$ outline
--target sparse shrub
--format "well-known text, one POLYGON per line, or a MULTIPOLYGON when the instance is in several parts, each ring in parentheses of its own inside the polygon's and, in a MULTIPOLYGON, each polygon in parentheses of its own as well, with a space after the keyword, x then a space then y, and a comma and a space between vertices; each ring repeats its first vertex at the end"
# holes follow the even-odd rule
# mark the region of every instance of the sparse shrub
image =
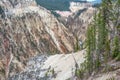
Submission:
POLYGON ((115 80, 115 77, 110 77, 112 78, 106 79, 107 80, 115 80))
POLYGON ((82 62, 84 63, 81 63, 79 68, 75 69, 75 76, 80 79, 82 80, 84 77, 84 75, 87 70, 86 69, 86 64, 87 66, 86 62, 82 62))
POLYGON ((79 51, 80 49, 78 37, 76 35, 76 41, 75 48, 75 52, 79 51))

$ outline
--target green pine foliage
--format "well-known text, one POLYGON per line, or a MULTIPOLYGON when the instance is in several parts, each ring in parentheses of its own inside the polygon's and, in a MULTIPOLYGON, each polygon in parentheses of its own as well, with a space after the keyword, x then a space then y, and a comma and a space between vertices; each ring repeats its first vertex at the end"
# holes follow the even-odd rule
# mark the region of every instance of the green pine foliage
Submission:
POLYGON ((95 47, 95 26, 94 28, 91 24, 91 28, 90 26, 87 31, 87 36, 86 34, 87 38, 87 42, 86 40, 87 46, 87 53, 86 58, 87 62, 86 60, 87 64, 87 68, 89 73, 90 75, 90 73, 93 69, 93 63, 94 63, 92 58, 93 56, 94 51, 95 47))
POLYGON ((95 14, 94 19, 92 24, 88 27, 86 35, 87 39, 86 38, 87 48, 86 46, 87 50, 86 58, 85 62, 86 64, 85 68, 86 66, 86 70, 90 75, 93 71, 93 70, 97 72, 101 69, 102 64, 105 64, 106 65, 105 70, 109 70, 107 68, 108 65, 107 64, 109 60, 113 57, 113 59, 120 60, 120 37, 119 33, 120 35, 119 25, 118 23, 120 19, 119 17, 120 15, 120 0, 102 0, 101 7, 100 5, 99 10, 97 14, 95 14), (116 37, 113 40, 113 38, 115 35, 116 37), (112 52, 112 56, 111 55, 112 52), (114 10, 115 9, 117 10, 114 10), (117 26, 119 27, 116 27, 117 26))
POLYGON ((80 49, 79 41, 77 35, 76 38, 76 43, 74 49, 75 47, 74 51, 75 49, 75 52, 79 51, 80 49))
POLYGON ((114 41, 113 52, 113 56, 112 54, 113 58, 117 58, 115 59, 120 60, 120 44, 119 37, 117 36, 115 36, 114 41))

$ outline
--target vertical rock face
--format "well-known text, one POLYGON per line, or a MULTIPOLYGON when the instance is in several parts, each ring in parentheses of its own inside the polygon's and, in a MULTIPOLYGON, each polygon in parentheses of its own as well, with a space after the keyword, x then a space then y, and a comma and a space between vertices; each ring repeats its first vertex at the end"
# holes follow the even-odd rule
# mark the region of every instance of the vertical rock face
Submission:
POLYGON ((14 74, 23 70, 26 64, 26 61, 29 57, 34 56, 37 54, 43 54, 45 53, 49 54, 60 53, 65 53, 74 51, 74 46, 75 40, 72 34, 65 28, 63 24, 59 23, 58 21, 50 12, 43 8, 39 6, 37 6, 34 0, 1 0, 0 2, 1 10, 3 10, 3 11, 0 15, 1 16, 0 19, 0 79, 5 80, 1 78, 3 77, 2 76, 6 75, 6 70, 10 71, 10 76, 14 75, 14 74), (6 65, 9 63, 10 63, 10 65, 6 65), (11 58, 11 55, 12 56, 14 57, 11 58))

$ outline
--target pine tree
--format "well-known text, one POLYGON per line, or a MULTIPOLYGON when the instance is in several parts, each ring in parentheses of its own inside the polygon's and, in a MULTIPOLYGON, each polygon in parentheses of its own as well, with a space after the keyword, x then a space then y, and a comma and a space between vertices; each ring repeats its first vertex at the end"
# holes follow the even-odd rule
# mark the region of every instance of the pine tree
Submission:
POLYGON ((92 60, 91 53, 92 55, 91 50, 92 52, 91 47, 91 38, 92 34, 90 26, 87 31, 87 57, 86 55, 87 63, 87 67, 89 74, 90 74, 92 66, 92 60))
POLYGON ((85 63, 86 70, 90 75, 93 71, 93 70, 97 72, 98 71, 100 70, 101 64, 105 64, 105 70, 109 71, 108 70, 107 64, 108 62, 111 58, 111 53, 113 54, 113 58, 117 59, 115 60, 120 60, 120 40, 119 42, 120 38, 120 22, 119 24, 120 18, 120 0, 102 0, 101 7, 100 6, 99 10, 97 14, 95 14, 94 19, 92 24, 88 27, 86 35, 87 39, 86 37, 87 48, 86 46, 87 51, 85 63), (116 36, 115 38, 113 37, 116 36))
POLYGON ((114 14, 114 20, 113 18, 114 22, 114 35, 115 37, 113 39, 113 47, 114 45, 113 50, 113 57, 117 59, 115 60, 120 60, 120 40, 119 42, 120 38, 120 22, 119 24, 120 18, 120 0, 116 0, 116 3, 114 3, 114 7, 112 7, 116 10, 114 12, 115 16, 114 14))
POLYGON ((87 36, 86 34, 87 38, 87 42, 86 40, 87 46, 87 53, 86 57, 87 61, 86 59, 87 64, 86 62, 87 66, 87 69, 89 73, 89 74, 93 71, 94 67, 94 59, 93 58, 94 54, 93 53, 95 52, 95 48, 96 44, 95 43, 96 39, 95 36, 96 38, 95 34, 96 30, 95 32, 95 27, 92 23, 92 26, 91 24, 87 31, 87 36))
POLYGON ((106 64, 108 60, 106 60, 110 57, 108 57, 110 53, 110 46, 109 42, 110 44, 108 33, 108 25, 106 25, 110 22, 108 20, 109 13, 107 11, 110 9, 105 5, 111 4, 111 1, 109 0, 103 0, 103 2, 100 8, 99 7, 99 11, 97 15, 95 15, 94 21, 92 26, 89 27, 87 33, 87 54, 86 58, 88 63, 88 69, 90 66, 89 72, 92 71, 93 68, 97 70, 99 70, 99 69, 101 65, 102 59, 101 59, 103 56, 104 60, 103 60, 106 64))
POLYGON ((117 58, 115 59, 120 60, 120 48, 119 50, 120 46, 120 42, 118 36, 115 36, 114 42, 113 53, 113 58, 117 58))

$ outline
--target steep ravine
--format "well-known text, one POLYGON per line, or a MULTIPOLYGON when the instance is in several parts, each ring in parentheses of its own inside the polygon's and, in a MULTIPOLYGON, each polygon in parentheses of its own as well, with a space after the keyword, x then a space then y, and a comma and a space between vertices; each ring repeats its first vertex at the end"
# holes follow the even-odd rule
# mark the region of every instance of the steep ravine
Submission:
MULTIPOLYGON (((73 33, 76 38, 78 38, 78 40, 84 42, 86 38, 86 32, 89 25, 90 27, 91 22, 93 21, 93 17, 96 12, 97 12, 97 8, 92 6, 92 5, 91 3, 82 3, 84 4, 80 3, 79 3, 77 11, 73 12, 68 12, 71 14, 67 17, 65 17, 61 15, 66 15, 69 13, 64 13, 64 11, 60 13, 62 14, 59 14, 62 16, 58 17, 58 20, 64 24, 69 30, 70 31, 73 33), (87 4, 91 5, 91 6, 87 7, 86 8, 87 4)), ((74 6, 72 6, 70 7, 73 8, 74 11, 74 6)))
POLYGON ((0 53, 0 79, 3 80, 4 80, 5 75, 7 76, 9 72, 9 76, 11 76, 24 70, 25 66, 26 66, 26 62, 29 58, 34 56, 38 54, 51 54, 62 53, 66 53, 74 51, 74 45, 76 41, 73 35, 69 32, 67 28, 59 22, 58 21, 50 12, 42 7, 36 5, 35 1, 33 0, 29 0, 23 1, 25 0, 20 1, 20 0, 10 2, 12 1, 10 0, 1 0, 0 2, 0 6, 1 6, 4 12, 1 14, 0 15, 0 48, 1 46, 0 53))
POLYGON ((81 9, 72 15, 67 18, 67 20, 66 25, 69 30, 75 35, 73 36, 76 36, 79 40, 84 42, 86 38, 86 33, 87 29, 92 21, 93 21, 93 15, 96 13, 97 9, 96 8, 91 6, 92 7, 84 8, 83 6, 83 9, 81 9))
MULTIPOLYGON (((91 22, 93 17, 93 15, 96 10, 97 9, 93 7, 85 8, 81 10, 69 17, 65 23, 65 26, 54 17, 51 12, 42 7, 37 5, 35 1, 36 0, 0 0, 0 80, 79 80, 77 75, 76 77, 75 72, 77 69, 81 69, 81 63, 83 63, 85 59, 86 53, 86 49, 76 52, 73 52, 77 45, 77 51, 80 43, 85 41, 85 34, 88 26, 91 22), (78 38, 78 40, 75 39, 78 38)), ((113 60, 108 62, 108 66, 110 66, 110 71, 106 73, 100 73, 96 74, 91 72, 91 76, 85 76, 85 79, 81 79, 84 80, 111 80, 114 78, 118 80, 120 79, 120 62, 117 62, 113 60)))

